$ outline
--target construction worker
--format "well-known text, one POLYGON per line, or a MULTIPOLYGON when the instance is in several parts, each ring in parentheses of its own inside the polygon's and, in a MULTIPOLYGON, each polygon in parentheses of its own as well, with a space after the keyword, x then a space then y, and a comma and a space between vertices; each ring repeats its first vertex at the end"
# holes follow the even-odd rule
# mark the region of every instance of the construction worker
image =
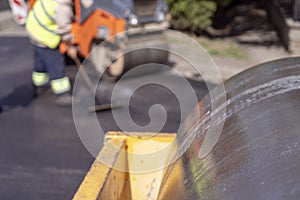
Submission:
POLYGON ((70 45, 71 36, 70 33, 71 25, 73 18, 72 4, 73 4, 72 0, 37 0, 34 5, 28 16, 26 27, 29 33, 31 41, 35 49, 34 70, 32 73, 32 79, 35 90, 35 94, 37 95, 46 88, 49 82, 53 93, 57 95, 57 99, 56 103, 60 105, 71 105, 72 101, 70 80, 64 73, 65 64, 64 57, 60 52, 59 45, 64 40, 67 44, 67 52, 70 57, 74 59, 77 57, 77 50, 74 46, 70 45))

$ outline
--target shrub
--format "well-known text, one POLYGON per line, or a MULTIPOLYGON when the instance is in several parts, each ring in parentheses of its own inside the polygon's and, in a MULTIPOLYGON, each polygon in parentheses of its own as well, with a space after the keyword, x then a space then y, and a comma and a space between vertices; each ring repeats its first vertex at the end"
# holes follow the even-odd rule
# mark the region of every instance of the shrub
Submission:
POLYGON ((171 23, 173 28, 177 30, 188 31, 199 33, 206 29, 206 28, 212 24, 215 13, 218 7, 224 7, 228 5, 232 0, 166 0, 169 7, 170 13, 172 17, 171 23))

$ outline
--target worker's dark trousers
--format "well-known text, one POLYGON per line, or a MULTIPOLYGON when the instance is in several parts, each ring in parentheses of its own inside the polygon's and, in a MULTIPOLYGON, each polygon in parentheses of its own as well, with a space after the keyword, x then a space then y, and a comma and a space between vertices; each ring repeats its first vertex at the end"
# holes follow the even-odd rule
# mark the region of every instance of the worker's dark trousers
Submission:
POLYGON ((46 47, 44 48, 34 45, 35 51, 35 56, 34 71, 38 72, 47 73, 49 74, 50 80, 60 79, 64 77, 64 69, 65 65, 63 56, 60 52, 58 48, 54 49, 51 49, 46 47))

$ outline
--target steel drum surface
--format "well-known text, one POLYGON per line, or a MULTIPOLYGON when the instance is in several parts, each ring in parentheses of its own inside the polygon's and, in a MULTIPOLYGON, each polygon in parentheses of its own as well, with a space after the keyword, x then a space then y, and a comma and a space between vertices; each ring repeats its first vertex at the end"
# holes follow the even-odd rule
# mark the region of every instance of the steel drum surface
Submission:
MULTIPOLYGON (((192 114, 186 123, 186 131, 179 133, 180 143, 184 143, 190 134, 196 134, 195 139, 189 149, 179 160, 183 167, 183 182, 177 186, 185 189, 182 194, 175 193, 181 189, 173 188, 174 194, 169 194, 168 198, 179 199, 270 199, 299 199, 300 192, 300 92, 300 57, 269 62, 255 67, 240 74, 225 82, 227 101, 226 115, 222 118, 225 122, 221 135, 217 143, 209 154, 203 158, 198 155, 207 132, 207 123, 200 123, 205 120, 210 121, 211 115, 203 115, 201 120, 192 114)), ((209 96, 200 102, 202 114, 209 113, 210 109, 209 96)), ((163 181, 163 189, 169 185, 171 177, 176 174, 170 169, 163 181)), ((216 125, 221 121, 212 121, 212 125, 216 125)), ((165 200, 168 196, 161 196, 165 200)))

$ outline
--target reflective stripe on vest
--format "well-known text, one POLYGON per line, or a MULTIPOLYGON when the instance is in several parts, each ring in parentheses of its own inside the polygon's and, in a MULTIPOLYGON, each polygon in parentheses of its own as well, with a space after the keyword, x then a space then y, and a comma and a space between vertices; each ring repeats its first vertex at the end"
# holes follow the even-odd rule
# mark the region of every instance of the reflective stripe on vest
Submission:
POLYGON ((49 80, 49 77, 47 73, 35 72, 35 70, 32 74, 32 80, 34 85, 37 86, 43 86, 47 84, 49 80))
POLYGON ((71 89, 70 81, 68 77, 62 77, 64 78, 52 80, 50 83, 51 83, 51 88, 54 94, 61 94, 67 92, 69 92, 71 89))
POLYGON ((40 0, 42 8, 44 12, 47 16, 52 22, 55 22, 54 18, 49 14, 45 7, 44 0, 40 0))
POLYGON ((42 43, 48 47, 53 49, 57 48, 61 40, 61 36, 55 33, 58 27, 53 18, 55 13, 55 7, 56 7, 58 3, 56 1, 52 0, 37 0, 31 12, 29 13, 26 25, 27 30, 37 39, 42 43))

